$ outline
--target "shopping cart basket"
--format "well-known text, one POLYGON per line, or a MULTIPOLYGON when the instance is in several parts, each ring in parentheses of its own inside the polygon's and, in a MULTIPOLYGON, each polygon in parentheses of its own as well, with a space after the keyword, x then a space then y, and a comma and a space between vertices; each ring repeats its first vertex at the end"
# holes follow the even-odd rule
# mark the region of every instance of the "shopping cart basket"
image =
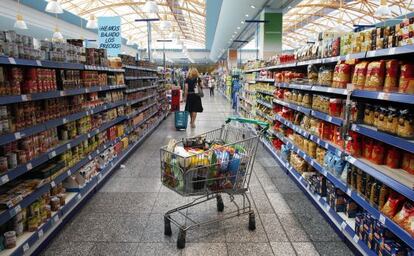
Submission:
POLYGON ((255 120, 235 117, 230 117, 222 127, 191 138, 185 138, 177 141, 173 140, 166 146, 162 147, 160 151, 161 167, 161 177, 163 185, 183 196, 199 196, 188 203, 167 212, 164 217, 164 233, 168 236, 172 236, 171 222, 179 228, 177 247, 181 249, 185 247, 186 231, 191 229, 247 214, 249 214, 249 230, 255 230, 255 215, 246 192, 248 188, 259 139, 269 127, 267 123, 255 120), (224 205, 221 193, 228 194, 231 202, 236 206, 236 210, 220 214, 217 219, 199 222, 189 217, 187 209, 213 199, 217 199, 217 211, 224 212, 224 205), (185 223, 181 224, 172 216, 177 214, 185 217, 185 223), (249 128, 245 123, 258 125, 259 129, 258 134, 249 128), (235 194, 243 197, 241 206, 235 200, 235 194))

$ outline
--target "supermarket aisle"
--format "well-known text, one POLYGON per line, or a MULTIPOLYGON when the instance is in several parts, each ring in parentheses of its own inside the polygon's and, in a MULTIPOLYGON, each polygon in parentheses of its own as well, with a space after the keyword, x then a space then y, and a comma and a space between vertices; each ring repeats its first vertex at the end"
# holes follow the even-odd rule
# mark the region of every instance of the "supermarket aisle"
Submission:
MULTIPOLYGON (((188 232, 186 248, 180 251, 176 249, 177 230, 173 228, 173 237, 166 237, 163 233, 163 213, 189 200, 177 195, 161 186, 159 164, 159 148, 171 139, 216 128, 233 112, 223 97, 217 95, 213 98, 206 96, 203 100, 205 112, 198 117, 196 129, 183 132, 174 131, 173 114, 160 126, 128 160, 124 169, 119 169, 107 183, 67 225, 42 254, 47 255, 254 255, 353 255, 350 251, 300 190, 280 168, 266 151, 260 146, 256 161, 254 174, 251 181, 251 193, 256 209, 257 230, 252 232, 247 229, 248 217, 228 220, 215 226, 188 232)), ((217 215, 215 201, 210 205, 201 207, 190 212, 193 218, 209 217, 217 215)), ((228 198, 224 197, 225 206, 229 208, 228 198)))

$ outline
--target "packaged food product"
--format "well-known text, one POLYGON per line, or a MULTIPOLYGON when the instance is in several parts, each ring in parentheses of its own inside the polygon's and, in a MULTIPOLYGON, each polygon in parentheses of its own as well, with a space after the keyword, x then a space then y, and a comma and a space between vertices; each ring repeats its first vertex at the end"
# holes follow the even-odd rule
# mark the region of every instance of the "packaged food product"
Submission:
POLYGON ((353 77, 352 80, 352 84, 353 84, 355 89, 363 89, 366 79, 368 62, 364 61, 359 63, 355 66, 353 77))
POLYGON ((386 148, 386 146, 384 143, 377 141, 373 144, 372 151, 372 155, 370 160, 374 163, 380 165, 384 164, 384 160, 386 148))
POLYGON ((346 88, 347 84, 351 81, 351 65, 350 65, 346 63, 340 63, 342 64, 338 64, 335 68, 334 74, 333 76, 332 87, 341 88, 346 88))
POLYGON ((391 218, 393 218, 396 214, 401 208, 402 205, 405 201, 405 197, 393 191, 388 198, 387 202, 384 205, 381 210, 385 215, 391 218))
POLYGON ((356 132, 350 131, 349 136, 350 134, 351 140, 347 141, 346 148, 347 152, 349 152, 352 156, 356 157, 360 157, 362 154, 362 136, 356 132))
MULTIPOLYGON (((393 217, 393 221, 394 221, 399 225, 404 228, 407 226, 409 227, 409 225, 406 225, 406 223, 409 219, 409 217, 414 216, 414 206, 410 201, 406 201, 408 202, 405 202, 401 210, 393 217)), ((409 231, 408 229, 407 231, 409 231)))
POLYGON ((388 167, 396 169, 400 167, 401 153, 401 151, 395 147, 389 147, 386 154, 385 163, 388 167))
POLYGON ((387 60, 385 65, 386 67, 386 74, 384 82, 384 86, 383 90, 386 92, 394 92, 398 91, 398 87, 399 69, 399 64, 397 60, 387 60))
POLYGON ((343 100, 341 99, 332 98, 330 99, 329 100, 329 111, 328 113, 333 116, 340 117, 341 117, 342 113, 343 104, 343 100))
POLYGON ((390 190, 385 184, 382 184, 380 190, 378 201, 378 208, 381 209, 382 209, 385 204, 388 197, 391 191, 390 190))
POLYGON ((380 131, 387 131, 388 119, 387 120, 388 115, 388 111, 387 108, 383 107, 380 107, 378 112, 378 114, 379 112, 377 121, 376 126, 380 131))
POLYGON ((414 154, 408 152, 404 152, 403 155, 403 159, 401 164, 401 168, 406 171, 412 174, 414 174, 414 154))
POLYGON ((409 109, 403 109, 405 110, 400 110, 398 122, 397 133, 397 135, 406 138, 410 138, 414 136, 414 123, 413 116, 409 109))
POLYGON ((368 125, 373 125, 374 123, 374 107, 372 105, 368 104, 365 105, 365 106, 363 122, 368 125))
POLYGON ((308 66, 308 78, 312 84, 316 84, 318 81, 318 69, 316 65, 311 65, 313 64, 309 65, 308 66))
POLYGON ((330 86, 332 85, 333 75, 333 70, 328 67, 322 67, 319 69, 318 78, 318 84, 324 86, 330 86))
POLYGON ((17 240, 16 233, 15 231, 7 231, 9 232, 5 232, 4 235, 5 240, 4 243, 6 249, 11 249, 15 247, 16 247, 17 240))
POLYGON ((401 73, 399 83, 398 93, 404 93, 413 94, 414 92, 414 64, 409 63, 411 64, 406 63, 401 65, 401 73))
POLYGON ((379 106, 374 106, 374 111, 373 126, 378 127, 378 123, 380 114, 381 107, 379 106))
POLYGON ((364 87, 363 89, 366 90, 382 91, 384 82, 385 74, 385 63, 382 59, 378 61, 374 61, 369 64, 367 68, 367 75, 364 87))
POLYGON ((373 145, 374 143, 372 139, 368 138, 363 138, 362 141, 363 157, 366 159, 371 159, 372 155, 373 145))
POLYGON ((398 124, 399 120, 398 111, 393 107, 389 107, 388 110, 387 123, 386 127, 386 131, 393 134, 397 134, 398 124))

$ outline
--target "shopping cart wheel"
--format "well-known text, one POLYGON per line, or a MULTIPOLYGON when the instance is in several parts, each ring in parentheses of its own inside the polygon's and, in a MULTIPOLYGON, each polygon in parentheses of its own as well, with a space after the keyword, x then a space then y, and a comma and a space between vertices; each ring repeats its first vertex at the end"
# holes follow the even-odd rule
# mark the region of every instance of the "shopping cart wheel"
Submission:
POLYGON ((167 236, 171 236, 172 234, 171 226, 171 222, 169 218, 168 217, 170 216, 164 216, 164 234, 167 236))
POLYGON ((186 231, 181 229, 180 230, 178 235, 177 244, 177 248, 181 249, 185 248, 186 238, 186 231))
POLYGON ((254 213, 250 213, 249 216, 249 230, 253 231, 254 230, 256 229, 255 215, 254 213))
POLYGON ((217 195, 217 208, 218 212, 223 212, 224 210, 224 205, 223 200, 221 196, 222 195, 217 195))

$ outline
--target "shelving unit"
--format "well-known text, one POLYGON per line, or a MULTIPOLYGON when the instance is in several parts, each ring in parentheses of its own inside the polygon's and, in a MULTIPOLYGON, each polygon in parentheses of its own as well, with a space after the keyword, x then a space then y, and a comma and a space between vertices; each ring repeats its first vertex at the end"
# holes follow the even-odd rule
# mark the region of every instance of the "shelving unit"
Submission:
MULTIPOLYGON (((269 116, 260 111, 256 111, 257 118, 266 119, 270 122, 279 122, 304 138, 314 142, 318 145, 366 173, 376 180, 385 184, 390 188, 404 196, 414 202, 414 176, 401 169, 392 169, 385 165, 377 165, 366 159, 354 157, 344 149, 344 145, 336 145, 317 136, 277 114, 269 116)), ((269 129, 268 136, 279 139, 287 148, 290 152, 297 153, 306 163, 312 167, 374 218, 412 249, 414 249, 414 238, 405 230, 390 218, 384 215, 377 207, 372 205, 365 197, 321 164, 311 157, 281 133, 269 129)), ((313 193, 309 188, 309 183, 287 162, 283 160, 272 144, 265 138, 261 140, 268 150, 314 203, 349 241, 364 255, 376 255, 358 236, 355 232, 355 220, 347 218, 344 214, 336 212, 330 208, 325 198, 313 193)), ((342 99, 348 98, 352 101, 371 100, 378 100, 384 103, 405 104, 411 109, 414 102, 414 94, 409 94, 360 90, 353 90, 352 86, 347 86, 347 89, 337 88, 306 84, 273 82, 269 79, 261 82, 265 82, 274 86, 275 90, 279 88, 290 89, 316 94, 332 95, 342 99)), ((365 59, 414 53, 414 46, 406 46, 321 59, 311 60, 247 70, 246 73, 258 72, 264 70, 284 70, 288 68, 303 67, 310 64, 334 64, 340 60, 365 59)), ((414 141, 381 131, 376 128, 367 125, 356 123, 351 123, 349 130, 403 150, 410 153, 414 153, 414 141)), ((346 126, 346 121, 341 118, 324 113, 314 109, 279 99, 273 98, 272 104, 259 99, 255 102, 270 109, 276 104, 311 117, 342 127, 346 126)), ((271 92, 260 90, 256 90, 262 94, 273 96, 271 92)), ((257 78, 254 82, 260 82, 257 78)))
MULTIPOLYGON (((93 150, 86 154, 78 161, 64 170, 44 180, 39 187, 16 203, 11 203, 7 209, 0 212, 0 225, 5 224, 25 208, 29 207, 46 193, 71 176, 79 172, 83 167, 109 149, 114 147, 124 139, 128 139, 130 135, 138 131, 138 140, 132 142, 111 160, 101 167, 97 175, 93 177, 77 192, 66 192, 66 204, 56 212, 52 212, 52 217, 38 227, 36 232, 25 232, 17 238, 17 246, 12 249, 1 251, 0 255, 25 255, 33 253, 59 226, 63 225, 63 219, 67 218, 84 201, 88 199, 88 194, 97 189, 111 173, 116 170, 120 163, 152 133, 167 115, 168 112, 163 110, 168 103, 164 101, 159 102, 154 98, 165 92, 162 81, 158 82, 158 76, 144 76, 142 77, 131 77, 125 80, 126 84, 118 85, 99 86, 66 90, 59 90, 30 94, 0 97, 0 104, 4 105, 72 96, 98 92, 121 90, 125 98, 114 102, 107 102, 92 108, 86 108, 78 112, 37 124, 12 133, 0 135, 0 145, 5 145, 39 133, 80 119, 84 117, 93 115, 117 108, 130 106, 153 98, 154 101, 131 112, 116 116, 98 127, 67 141, 60 141, 60 144, 35 157, 27 162, 0 174, 0 187, 20 178, 34 169, 67 151, 72 149, 91 138, 103 132, 107 132, 109 128, 122 124, 125 128, 122 135, 99 145, 93 150), (151 85, 137 88, 128 88, 129 80, 149 80, 153 81, 151 85), (131 100, 125 100, 131 93, 142 92, 147 90, 157 90, 157 92, 146 96, 131 100), (145 113, 143 119, 132 125, 132 119, 145 113)), ((124 69, 117 69, 79 64, 44 61, 26 60, 0 57, 0 65, 29 66, 62 69, 89 70, 103 72, 115 72, 124 73, 128 68, 157 73, 156 69, 131 66, 124 66, 124 69)))

